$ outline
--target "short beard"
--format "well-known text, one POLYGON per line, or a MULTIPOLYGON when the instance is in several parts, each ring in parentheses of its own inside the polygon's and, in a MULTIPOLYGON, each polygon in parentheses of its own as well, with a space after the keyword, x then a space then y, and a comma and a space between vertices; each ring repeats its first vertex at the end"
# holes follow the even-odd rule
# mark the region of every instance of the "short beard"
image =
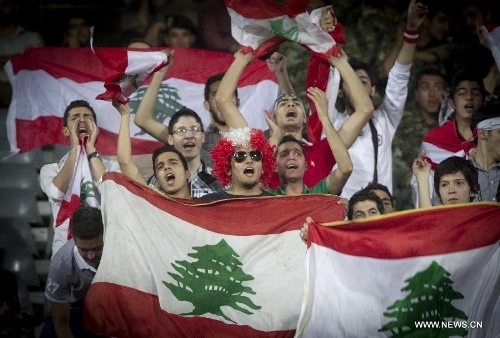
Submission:
POLYGON ((209 111, 215 123, 220 124, 218 125, 226 126, 226 122, 221 119, 217 116, 216 112, 214 112, 211 108, 209 111))

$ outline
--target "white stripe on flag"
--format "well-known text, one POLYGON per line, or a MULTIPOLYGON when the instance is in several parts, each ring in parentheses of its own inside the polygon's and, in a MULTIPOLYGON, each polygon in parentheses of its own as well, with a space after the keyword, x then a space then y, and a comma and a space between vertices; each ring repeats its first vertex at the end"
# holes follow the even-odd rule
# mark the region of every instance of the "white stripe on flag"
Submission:
POLYGON ((454 290, 464 295, 465 298, 452 301, 452 305, 468 314, 468 321, 478 321, 489 325, 487 334, 485 330, 469 330, 469 337, 492 337, 500 332, 500 301, 497 296, 500 283, 497 270, 500 265, 500 247, 498 243, 477 249, 443 255, 427 256, 402 259, 380 259, 347 255, 313 243, 308 250, 306 261, 306 287, 309 291, 307 298, 308 303, 303 307, 297 333, 304 326, 301 337, 391 337, 391 331, 377 331, 392 320, 383 315, 396 299, 404 299, 409 293, 400 289, 408 285, 404 282, 417 273, 425 270, 435 261, 449 272, 454 282, 452 286, 454 290), (496 293, 497 297, 496 301, 489 298, 496 293))

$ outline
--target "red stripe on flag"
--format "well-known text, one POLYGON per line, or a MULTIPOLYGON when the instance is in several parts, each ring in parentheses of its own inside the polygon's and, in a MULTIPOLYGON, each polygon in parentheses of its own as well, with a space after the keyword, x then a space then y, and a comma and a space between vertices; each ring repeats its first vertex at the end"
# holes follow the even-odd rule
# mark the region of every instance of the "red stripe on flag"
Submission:
POLYGON ((84 315, 84 321, 85 327, 92 331, 103 335, 123 338, 128 337, 174 337, 178 338, 187 337, 211 337, 215 338, 226 337, 248 337, 263 338, 294 337, 295 330, 267 332, 259 331, 245 325, 226 324, 218 320, 201 317, 185 317, 165 312, 159 305, 159 301, 157 296, 131 288, 117 285, 110 283, 98 282, 92 284, 85 300, 84 309, 85 313, 92 313, 92 316, 84 315), (135 309, 132 315, 130 309, 135 309), (133 315, 134 320, 130 321, 133 315))
MULTIPOLYGON (((21 153, 26 152, 32 149, 52 144, 70 145, 69 139, 62 134, 63 123, 62 118, 51 116, 39 117, 33 121, 16 119, 17 141, 17 145, 21 153), (40 130, 44 131, 42 134, 40 130)), ((100 127, 98 136, 96 142, 96 147, 102 155, 109 156, 116 156, 117 134, 109 131, 100 127)), ((143 140, 135 138, 131 138, 132 151, 132 155, 146 154, 151 153, 156 149, 164 144, 158 141, 143 140)))
POLYGON ((500 240, 500 228, 497 223, 500 218, 500 204, 490 203, 470 203, 466 205, 436 207, 428 209, 392 214, 384 217, 332 227, 326 227, 318 225, 309 226, 308 240, 320 245, 348 255, 378 258, 383 259, 396 259, 420 256, 439 255, 473 249, 494 244, 500 240))
POLYGON ((309 195, 266 197, 243 199, 234 199, 215 202, 204 202, 192 200, 175 200, 156 193, 152 193, 150 188, 141 185, 120 173, 110 172, 104 175, 103 180, 112 180, 136 195, 146 200, 157 208, 183 220, 213 232, 234 235, 247 236, 265 234, 278 234, 291 229, 300 229, 308 216, 313 216, 315 220, 323 222, 335 220, 342 220, 344 216, 344 205, 336 203, 340 197, 329 195, 309 195), (239 227, 243 219, 251 221, 256 227, 239 227), (307 204, 307 210, 299 206, 307 204), (225 215, 222 219, 220 215, 225 215))
POLYGON ((302 13, 306 12, 309 1, 297 0, 256 0, 252 1, 244 0, 225 0, 226 6, 232 9, 244 17, 250 19, 269 19, 285 15, 293 18, 302 13))

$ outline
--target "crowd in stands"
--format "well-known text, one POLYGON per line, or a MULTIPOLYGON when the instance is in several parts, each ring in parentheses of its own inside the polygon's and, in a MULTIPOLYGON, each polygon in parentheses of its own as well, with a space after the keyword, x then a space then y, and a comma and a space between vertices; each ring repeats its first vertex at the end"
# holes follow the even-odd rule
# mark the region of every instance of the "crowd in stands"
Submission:
MULTIPOLYGON (((337 97, 326 97, 326 93, 315 87, 305 88, 305 80, 287 76, 306 67, 307 57, 300 61, 300 68, 287 66, 288 57, 280 49, 263 57, 279 81, 280 91, 273 113, 266 113, 269 131, 258 130, 248 125, 238 108, 237 83, 245 68, 254 59, 251 53, 245 54, 231 35, 231 21, 222 0, 128 0, 121 4, 113 41, 106 47, 173 47, 166 50, 171 62, 154 74, 132 122, 165 145, 153 153, 153 175, 146 180, 133 161, 130 137, 130 107, 117 102, 112 102, 121 117, 116 162, 103 160, 94 145, 97 135, 96 114, 86 101, 72 101, 66 109, 63 134, 71 140, 71 151, 59 163, 45 166, 40 172, 43 188, 56 212, 71 180, 80 137, 90 137, 85 146, 92 182, 98 182, 106 170, 119 171, 141 184, 146 185, 169 197, 208 200, 317 193, 339 195, 346 208, 346 219, 352 220, 422 207, 479 201, 498 201, 500 173, 500 76, 498 67, 478 28, 485 24, 500 24, 490 0, 459 0, 451 6, 445 1, 424 2, 394 0, 323 1, 311 1, 310 9, 333 5, 337 19, 345 25, 344 34, 346 42, 337 56, 330 56, 328 62, 339 71, 341 78, 337 97), (205 127, 197 113, 186 106, 173 115, 168 126, 154 120, 153 111, 162 80, 175 62, 175 48, 198 48, 233 54, 235 60, 224 74, 215 74, 206 81, 204 104, 211 117, 210 124, 205 127), (308 116, 305 98, 313 102, 324 131, 324 139, 310 144, 305 133, 308 116), (329 118, 328 101, 336 101, 334 119, 329 118)), ((20 14, 20 0, 0 0, 0 63, 2 67, 11 56, 37 46, 90 47, 92 33, 103 35, 100 24, 90 11, 67 13, 61 21, 59 42, 51 44, 33 24, 28 31, 20 14)), ((74 255, 79 251, 87 265, 77 259, 73 262, 81 269, 89 264, 95 274, 98 262, 92 266, 88 251, 100 252, 102 243, 86 250, 83 245, 97 236, 78 235, 75 221, 73 242, 66 244, 67 227, 59 227, 55 237, 52 255, 60 260, 62 249, 74 255)), ((69 308, 58 305, 77 299, 73 291, 56 296, 53 281, 47 284, 47 297, 51 303, 55 331, 62 332, 69 326, 69 308)), ((8 107, 9 87, 3 69, 0 75, 3 107, 8 107)), ((319 24, 328 33, 331 20, 319 24)), ((307 222, 301 232, 302 239, 306 238, 307 222)), ((325 11, 323 15, 328 19, 332 12, 325 11)), ((96 197, 100 186, 94 184, 96 197)))

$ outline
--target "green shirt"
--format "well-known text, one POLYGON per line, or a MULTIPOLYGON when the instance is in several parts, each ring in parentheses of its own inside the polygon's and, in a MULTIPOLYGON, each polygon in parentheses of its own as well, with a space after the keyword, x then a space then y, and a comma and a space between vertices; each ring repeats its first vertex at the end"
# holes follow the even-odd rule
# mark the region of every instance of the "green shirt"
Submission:
MULTIPOLYGON (((319 181, 314 187, 310 188, 305 185, 303 185, 303 190, 302 194, 327 194, 329 193, 327 189, 326 183, 326 179, 322 179, 324 180, 319 181)), ((284 189, 280 186, 274 190, 270 188, 269 187, 268 192, 274 195, 286 195, 284 189)))

